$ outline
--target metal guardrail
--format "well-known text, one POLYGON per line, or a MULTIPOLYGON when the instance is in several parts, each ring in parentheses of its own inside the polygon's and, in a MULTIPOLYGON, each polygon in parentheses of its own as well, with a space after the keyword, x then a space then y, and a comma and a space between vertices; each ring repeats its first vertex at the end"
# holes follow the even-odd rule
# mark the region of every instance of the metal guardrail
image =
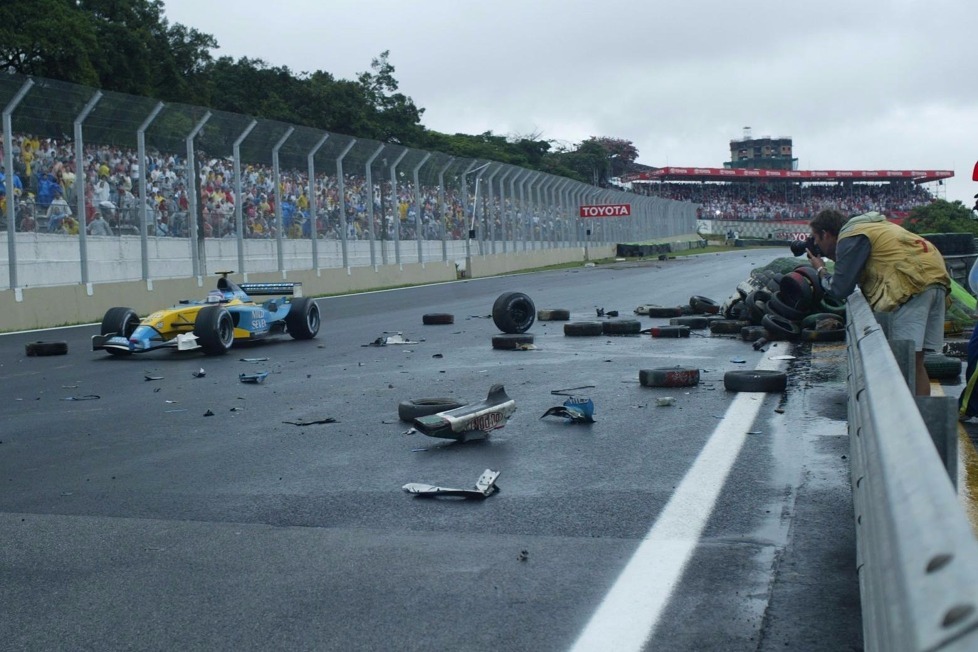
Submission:
POLYGON ((869 651, 951 651, 978 650, 978 545, 965 514, 883 332, 861 292, 857 292, 848 299, 847 333, 848 337, 850 466, 857 539, 857 564, 859 575, 865 649, 869 651))

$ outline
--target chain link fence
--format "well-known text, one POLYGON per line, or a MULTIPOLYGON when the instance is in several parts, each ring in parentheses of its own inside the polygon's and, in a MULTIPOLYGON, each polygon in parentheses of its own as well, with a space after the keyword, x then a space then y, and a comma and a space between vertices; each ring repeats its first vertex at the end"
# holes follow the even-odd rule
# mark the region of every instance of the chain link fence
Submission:
POLYGON ((104 91, 53 80, 6 74, 0 76, 0 104, 3 108, 3 182, 0 186, 0 288, 198 276, 222 269, 259 272, 384 265, 455 260, 470 256, 497 256, 535 250, 660 239, 695 232, 695 207, 690 203, 628 194, 498 162, 463 158, 200 107, 104 91), (580 205, 630 203, 630 216, 581 218, 580 205))

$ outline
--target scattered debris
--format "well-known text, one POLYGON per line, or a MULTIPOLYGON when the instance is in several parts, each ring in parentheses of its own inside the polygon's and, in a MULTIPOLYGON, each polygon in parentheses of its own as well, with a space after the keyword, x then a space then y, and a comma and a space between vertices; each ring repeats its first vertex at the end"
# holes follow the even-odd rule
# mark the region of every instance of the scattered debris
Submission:
POLYGON ((548 416, 558 416, 568 419, 573 423, 580 423, 589 424, 595 422, 593 418, 594 406, 593 401, 588 397, 575 397, 571 396, 560 406, 550 408, 540 417, 541 419, 548 416))
POLYGON ((66 401, 76 401, 97 400, 101 398, 99 395, 89 394, 91 395, 75 396, 67 397, 60 399, 66 401))
POLYGON ((529 556, 529 552, 525 549, 520 551, 520 552, 517 556, 518 561, 522 562, 527 561, 529 556))
POLYGON ((199 370, 192 373, 193 377, 200 378, 205 377, 206 373, 204 369, 200 368, 199 370))
POLYGON ((389 345, 417 344, 424 340, 416 341, 405 339, 400 331, 390 335, 386 335, 379 337, 372 342, 360 346, 372 346, 381 347, 389 345))
POLYGON ((790 355, 777 355, 773 356, 770 356, 769 359, 774 360, 791 360, 796 359, 796 356, 790 355))
POLYGON ((502 384, 496 384, 491 387, 485 400, 481 402, 467 405, 428 416, 417 417, 413 422, 417 430, 428 436, 453 439, 464 442, 485 438, 489 431, 503 427, 506 421, 516 409, 515 402, 506 393, 502 384))
POLYGON ((437 353, 432 355, 433 358, 443 358, 444 356, 444 355, 440 353, 437 353))
POLYGON ((205 417, 209 417, 214 416, 214 412, 209 409, 202 415, 205 417))
POLYGON ((269 374, 268 370, 249 374, 243 373, 239 374, 239 381, 243 383, 258 384, 263 383, 269 374))
POLYGON ((145 375, 145 381, 153 381, 162 380, 165 378, 161 376, 145 375))
POLYGON ((656 405, 660 407, 670 406, 674 406, 677 400, 673 397, 657 397, 656 400, 656 405))
POLYGON ((266 357, 258 357, 256 358, 240 358, 240 361, 244 362, 253 363, 264 362, 270 359, 266 357))
POLYGON ((282 423, 298 426, 302 427, 311 425, 326 424, 337 423, 336 419, 331 417, 325 417, 327 418, 313 420, 301 421, 283 421, 282 423))
POLYGON ((421 483, 410 483, 403 485, 402 489, 408 493, 414 494, 419 497, 433 497, 442 496, 484 499, 499 491, 495 482, 501 472, 490 469, 486 469, 478 479, 474 489, 459 489, 442 487, 421 483))
POLYGON ((742 364, 746 363, 746 360, 742 358, 733 358, 729 361, 732 363, 742 364))

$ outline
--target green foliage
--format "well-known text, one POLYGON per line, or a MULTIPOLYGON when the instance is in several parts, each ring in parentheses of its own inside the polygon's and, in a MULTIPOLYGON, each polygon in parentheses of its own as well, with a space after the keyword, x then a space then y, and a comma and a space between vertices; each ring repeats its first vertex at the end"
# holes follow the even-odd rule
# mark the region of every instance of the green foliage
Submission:
MULTIPOLYGON (((213 36, 165 20, 163 0, 1 0, 0 5, 0 66, 21 74, 70 82, 145 98, 148 107, 160 100, 281 121, 384 142, 444 152, 459 157, 497 161, 602 185, 634 162, 638 153, 631 141, 612 138, 592 138, 572 148, 554 150, 553 143, 536 134, 525 136, 445 134, 425 129, 420 121, 424 111, 398 89, 396 71, 386 50, 371 61, 370 69, 351 80, 341 80, 324 71, 296 74, 284 66, 271 66, 260 59, 211 56, 218 44, 213 36)), ((222 151, 234 137, 232 125, 207 127, 200 138, 222 151)), ((175 119, 184 133, 191 118, 183 115, 163 115, 159 121, 157 143, 167 136, 159 133, 175 119)), ((122 124, 132 121, 121 106, 106 115, 122 124)), ((134 115, 144 110, 139 101, 133 101, 134 115)))
POLYGON ((943 200, 936 200, 928 205, 913 208, 903 226, 914 233, 972 233, 978 236, 978 221, 973 211, 958 200, 951 202, 943 200))

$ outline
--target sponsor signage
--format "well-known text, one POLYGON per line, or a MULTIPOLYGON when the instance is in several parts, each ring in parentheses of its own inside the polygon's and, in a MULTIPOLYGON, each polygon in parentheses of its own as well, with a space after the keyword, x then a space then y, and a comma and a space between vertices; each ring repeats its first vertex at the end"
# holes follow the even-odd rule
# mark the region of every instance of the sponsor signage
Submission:
POLYGON ((631 216, 631 206, 628 202, 623 204, 584 205, 580 205, 580 217, 585 218, 614 217, 625 216, 631 216))

